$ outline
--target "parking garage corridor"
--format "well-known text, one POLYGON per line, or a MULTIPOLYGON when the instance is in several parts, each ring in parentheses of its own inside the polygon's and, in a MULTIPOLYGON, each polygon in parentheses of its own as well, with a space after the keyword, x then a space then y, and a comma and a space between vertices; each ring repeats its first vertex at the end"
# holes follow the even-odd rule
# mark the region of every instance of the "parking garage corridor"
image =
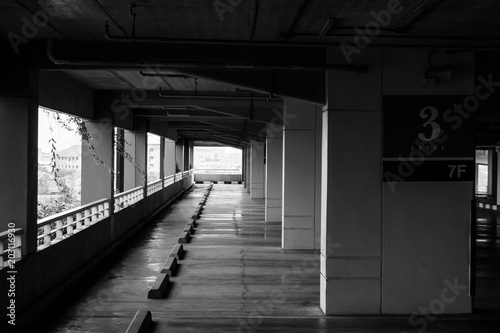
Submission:
POLYGON ((175 333, 184 328, 188 331, 198 328, 200 332, 215 330, 225 327, 232 332, 240 325, 253 325, 260 315, 283 318, 291 316, 304 317, 322 317, 319 305, 319 270, 318 255, 305 251, 295 251, 286 253, 281 250, 281 225, 277 223, 264 223, 264 199, 251 199, 242 185, 215 185, 210 195, 191 242, 183 245, 186 252, 176 276, 171 278, 172 284, 166 299, 155 300, 147 298, 148 291, 154 282, 178 237, 203 196, 206 186, 198 185, 183 200, 172 205, 154 224, 97 283, 47 331, 52 332, 125 332, 136 311, 140 309, 150 309, 156 324, 155 332, 176 326, 175 333), (306 259, 309 269, 292 279, 293 268, 306 259))
MULTIPOLYGON (((242 185, 224 185, 218 184, 213 186, 191 242, 183 245, 186 252, 178 271, 170 280, 172 284, 165 299, 148 299, 147 295, 169 254, 206 190, 207 185, 198 185, 180 201, 173 204, 144 232, 118 262, 49 328, 46 332, 125 332, 137 310, 143 309, 151 311, 153 319, 152 332, 337 332, 389 332, 416 331, 419 327, 409 325, 408 316, 356 317, 328 317, 323 315, 319 306, 319 273, 318 254, 307 251, 282 251, 281 246, 281 225, 277 223, 264 223, 264 199, 251 199, 242 185)), ((430 332, 494 332, 497 323, 492 316, 450 316, 428 323, 430 332)))

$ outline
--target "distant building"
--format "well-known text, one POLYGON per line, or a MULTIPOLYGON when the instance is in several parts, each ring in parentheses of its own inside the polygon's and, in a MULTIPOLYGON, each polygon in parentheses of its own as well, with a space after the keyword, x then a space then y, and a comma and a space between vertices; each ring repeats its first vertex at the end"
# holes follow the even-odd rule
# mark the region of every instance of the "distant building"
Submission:
POLYGON ((159 177, 160 165, 160 144, 154 143, 148 143, 148 163, 147 167, 148 173, 151 173, 158 174, 159 177))
POLYGON ((77 170, 81 170, 81 145, 74 145, 57 153, 58 155, 56 162, 59 169, 77 170))
POLYGON ((38 148, 38 164, 41 168, 46 170, 50 170, 51 166, 50 167, 51 159, 51 153, 47 152, 43 152, 42 149, 38 148))
POLYGON ((212 170, 216 169, 219 170, 223 169, 230 172, 241 172, 242 154, 241 150, 229 147, 195 147, 194 164, 195 169, 202 170, 212 170))

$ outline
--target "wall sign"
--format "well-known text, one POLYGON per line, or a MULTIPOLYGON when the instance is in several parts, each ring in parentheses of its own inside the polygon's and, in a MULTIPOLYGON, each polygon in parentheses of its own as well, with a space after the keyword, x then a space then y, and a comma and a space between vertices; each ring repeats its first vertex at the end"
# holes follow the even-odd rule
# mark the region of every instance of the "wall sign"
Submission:
POLYGON ((473 115, 464 108, 462 103, 467 96, 384 96, 383 133, 383 182, 423 181, 473 181, 475 168, 474 153, 474 122, 473 115))

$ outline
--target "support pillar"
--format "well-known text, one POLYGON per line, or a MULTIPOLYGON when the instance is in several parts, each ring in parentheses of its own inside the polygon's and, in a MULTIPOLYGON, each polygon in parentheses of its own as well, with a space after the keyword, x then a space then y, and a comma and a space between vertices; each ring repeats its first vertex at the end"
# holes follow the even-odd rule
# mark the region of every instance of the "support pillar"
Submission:
POLYGON ((167 140, 163 137, 160 137, 160 150, 159 154, 160 164, 160 169, 159 174, 160 172, 160 178, 162 181, 162 187, 166 186, 165 185, 164 183, 165 173, 165 140, 167 140))
POLYGON ((490 196, 496 196, 498 192, 497 190, 498 174, 498 153, 496 152, 496 148, 493 148, 488 150, 488 186, 487 195, 490 196))
MULTIPOLYGON (((116 164, 114 170, 115 168, 115 192, 119 193, 124 192, 124 185, 125 165, 124 167, 125 159, 123 154, 119 154, 116 150, 114 151, 116 164)), ((116 130, 118 145, 120 147, 125 147, 125 137, 124 130, 117 128, 116 130)))
POLYGON ((498 181, 500 174, 500 153, 496 153, 496 168, 494 169, 496 172, 497 178, 496 187, 496 191, 497 195, 496 202, 497 205, 500 205, 500 199, 498 194, 500 193, 500 182, 498 181))
POLYGON ((188 139, 184 139, 183 142, 184 147, 183 148, 183 169, 180 170, 187 171, 188 171, 190 167, 191 162, 190 159, 191 154, 190 151, 190 142, 188 139))
POLYGON ((247 185, 246 187, 247 193, 250 193, 251 183, 251 146, 248 146, 246 149, 246 171, 247 169, 246 175, 245 182, 247 185))
POLYGON ((189 158, 190 162, 189 163, 188 170, 189 170, 193 169, 194 165, 194 143, 193 141, 189 141, 189 158))
POLYGON ((168 176, 175 174, 175 141, 173 141, 169 139, 165 139, 164 156, 164 171, 165 177, 168 176))
MULTIPOLYGON (((129 160, 125 160, 123 168, 124 173, 123 176, 123 191, 126 191, 135 188, 137 183, 136 178, 136 169, 134 165, 129 160)), ((125 151, 132 159, 132 160, 137 162, 136 155, 136 137, 134 132, 129 131, 125 130, 124 133, 124 139, 126 143, 124 146, 125 151)))
POLYGON ((245 188, 247 187, 246 178, 246 148, 243 148, 242 151, 242 175, 241 180, 243 184, 244 189, 245 188))
POLYGON ((4 82, 8 82, 10 89, 17 83, 21 86, 18 92, 9 93, 1 92, 0 103, 0 152, 2 156, 0 163, 0 171, 3 176, 2 187, 0 194, 0 209, 2 216, 0 223, 0 232, 7 231, 11 222, 18 228, 24 228, 24 233, 22 240, 22 251, 23 257, 37 251, 37 159, 38 137, 38 74, 34 72, 26 73, 19 71, 11 76, 7 75, 3 77, 4 82))
POLYGON ((148 147, 147 138, 147 134, 146 121, 137 123, 135 134, 135 160, 139 167, 139 171, 136 167, 135 171, 135 175, 136 187, 140 186, 144 186, 144 190, 145 192, 144 197, 146 197, 146 186, 148 181, 147 178, 147 145, 148 147), (146 172, 142 175, 141 171, 146 172))
MULTIPOLYGON (((363 74, 348 72, 327 73, 327 104, 323 110, 322 181, 322 217, 320 281, 320 307, 328 315, 383 314, 402 314, 421 313, 423 308, 439 313, 468 313, 472 305, 468 294, 470 211, 470 204, 473 194, 473 127, 465 118, 459 128, 453 129, 442 117, 442 113, 455 104, 463 103, 465 96, 474 96, 474 62, 472 54, 458 54, 450 61, 462 64, 462 75, 449 82, 433 86, 423 86, 418 83, 427 66, 428 50, 402 49, 364 49, 351 64, 367 66, 370 70, 363 74), (435 124, 441 130, 428 132, 422 110, 430 106, 437 109, 440 117, 435 124), (417 139, 431 141, 433 137, 445 147, 425 156, 415 143, 417 139), (444 293, 454 289, 453 301, 444 293), (450 165, 461 170, 453 173, 450 165), (447 139, 441 142, 443 132, 447 139)), ((328 49, 329 63, 345 62, 344 54, 337 48, 328 49)))
POLYGON ((283 144, 282 132, 273 132, 272 136, 266 139, 266 145, 267 149, 266 153, 266 184, 265 207, 265 222, 281 222, 282 216, 282 192, 283 144))
POLYGON ((283 136, 283 204, 282 245, 283 249, 307 249, 311 250, 315 248, 315 241, 316 227, 315 223, 316 163, 316 126, 317 106, 299 100, 286 98, 284 111, 286 122, 284 127, 283 136))
MULTIPOLYGON (((90 121, 85 121, 86 126, 89 133, 92 138, 92 143, 96 154, 99 160, 103 161, 105 165, 99 164, 95 161, 92 153, 85 142, 82 142, 82 148, 81 199, 82 205, 106 198, 111 199, 114 195, 114 184, 113 174, 108 168, 114 169, 114 150, 113 139, 114 133, 113 124, 111 118, 100 112, 102 114, 94 120, 90 121)), ((114 205, 110 205, 111 210, 114 205)), ((104 111, 107 108, 103 107, 104 111)))
POLYGON ((251 175, 250 184, 250 198, 264 198, 264 151, 265 147, 263 142, 255 141, 251 141, 250 164, 250 171, 251 175))
POLYGON ((175 157, 176 163, 176 170, 178 168, 179 169, 175 171, 178 172, 182 172, 184 169, 184 146, 183 141, 184 140, 180 139, 176 142, 176 153, 175 157))
MULTIPOLYGON (((379 65, 381 56, 380 51, 371 52, 366 49, 363 54, 367 58, 370 69, 369 73, 360 75, 350 72, 327 72, 327 105, 323 108, 322 125, 322 155, 321 224, 320 306, 326 315, 357 314, 379 314, 381 310, 382 202, 381 176, 382 170, 382 108, 381 70, 379 65)), ((395 273, 399 269, 394 267, 395 273)))
POLYGON ((316 126, 315 159, 315 217, 314 215, 315 232, 314 237, 315 245, 314 249, 317 250, 321 248, 321 205, 322 201, 321 198, 322 176, 322 139, 323 141, 322 132, 322 115, 323 111, 321 107, 316 107, 316 126))

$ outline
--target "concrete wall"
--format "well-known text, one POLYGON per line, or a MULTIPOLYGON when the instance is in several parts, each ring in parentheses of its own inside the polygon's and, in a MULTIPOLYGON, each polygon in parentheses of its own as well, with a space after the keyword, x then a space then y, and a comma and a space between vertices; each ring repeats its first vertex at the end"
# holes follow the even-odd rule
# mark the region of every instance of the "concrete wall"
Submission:
POLYGON ((195 174, 194 177, 194 181, 197 182, 211 181, 215 182, 219 181, 232 182, 241 182, 242 180, 242 175, 240 174, 195 174))

